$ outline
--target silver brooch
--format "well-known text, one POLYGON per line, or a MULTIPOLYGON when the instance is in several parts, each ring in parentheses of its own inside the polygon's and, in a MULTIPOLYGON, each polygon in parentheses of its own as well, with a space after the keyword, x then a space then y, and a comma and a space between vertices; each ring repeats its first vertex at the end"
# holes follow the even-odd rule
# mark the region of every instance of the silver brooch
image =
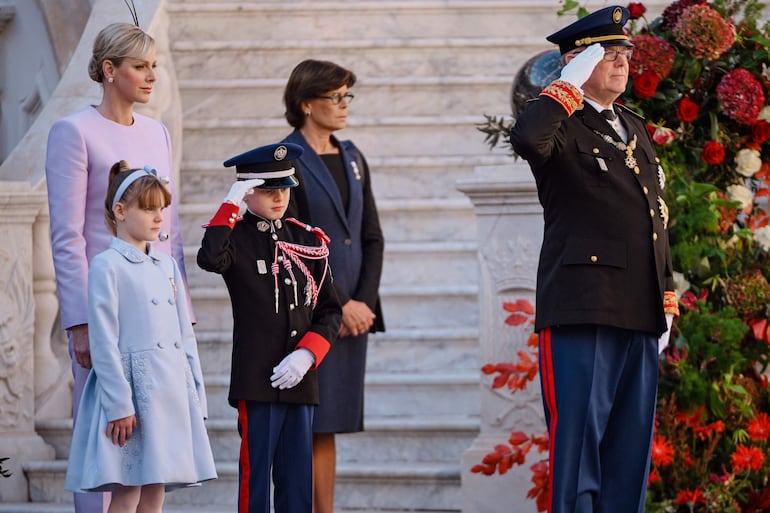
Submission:
POLYGON ((361 180, 361 175, 356 162, 354 160, 350 163, 356 180, 359 181, 361 180))
POLYGON ((667 229, 667 226, 669 218, 669 211, 667 205, 662 197, 658 196, 657 199, 660 215, 663 221, 664 229, 667 229))
POLYGON ((659 163, 658 168, 658 176, 659 186, 661 190, 664 190, 666 181, 664 171, 661 165, 659 163))

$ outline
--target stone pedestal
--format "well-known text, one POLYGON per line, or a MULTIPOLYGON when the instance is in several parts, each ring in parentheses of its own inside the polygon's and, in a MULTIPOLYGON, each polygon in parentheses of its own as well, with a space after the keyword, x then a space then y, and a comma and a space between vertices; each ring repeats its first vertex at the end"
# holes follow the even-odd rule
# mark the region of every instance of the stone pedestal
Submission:
MULTIPOLYGON (((534 180, 525 162, 517 162, 507 166, 491 166, 475 168, 475 177, 459 181, 456 186, 473 201, 477 221, 479 273, 479 316, 480 360, 482 364, 518 361, 518 351, 535 352, 536 348, 525 346, 533 328, 526 324, 516 328, 504 322, 509 313, 503 310, 503 303, 525 299, 534 305, 537 265, 542 238, 542 210, 539 204, 534 180)), ((525 497, 532 487, 530 467, 544 456, 532 450, 523 466, 516 466, 503 475, 486 476, 469 472, 498 444, 506 444, 512 431, 541 435, 545 430, 538 379, 523 390, 512 392, 506 388, 493 390, 491 386, 492 376, 481 374, 481 411, 480 434, 462 457, 461 470, 463 505, 463 513, 536 512, 535 502, 525 497)))
POLYGON ((31 191, 28 183, 14 182, 0 182, 0 211, 4 212, 0 219, 0 239, 6 242, 0 248, 0 457, 11 458, 2 465, 13 474, 8 478, 0 478, 0 502, 28 501, 27 481, 21 466, 27 461, 54 458, 54 449, 45 443, 35 432, 35 397, 34 350, 35 305, 33 281, 33 224, 45 201, 45 196, 31 191))

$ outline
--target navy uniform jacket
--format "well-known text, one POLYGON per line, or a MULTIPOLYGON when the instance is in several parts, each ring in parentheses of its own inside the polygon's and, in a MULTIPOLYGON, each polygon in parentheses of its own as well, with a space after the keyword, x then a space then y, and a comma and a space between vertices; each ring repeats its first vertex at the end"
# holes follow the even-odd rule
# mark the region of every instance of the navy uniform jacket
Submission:
POLYGON ((604 118, 589 105, 572 113, 563 104, 549 96, 542 95, 527 105, 511 131, 511 142, 515 152, 528 161, 536 181, 539 199, 544 211, 544 232, 537 277, 536 306, 536 330, 559 325, 598 324, 651 333, 660 336, 667 328, 664 312, 664 293, 673 294, 674 286, 667 231, 668 211, 663 200, 664 177, 643 120, 628 110, 616 106, 616 111, 627 128, 629 141, 635 133, 638 142, 633 154, 638 166, 638 173, 626 165, 626 153, 601 138, 596 132, 612 136, 615 141, 622 142, 604 118))
MULTIPOLYGON (((318 404, 318 388, 315 370, 336 338, 341 320, 341 307, 330 281, 329 272, 322 284, 324 260, 302 259, 319 285, 319 295, 315 309, 305 305, 305 277, 295 264, 292 271, 297 281, 298 306, 294 306, 294 289, 286 269, 280 264, 278 313, 275 306, 275 283, 271 268, 275 255, 275 244, 267 222, 247 211, 242 221, 236 223, 233 228, 227 224, 219 225, 213 220, 206 230, 197 257, 197 263, 202 269, 222 274, 230 295, 234 323, 230 389, 228 400, 233 407, 240 400, 289 403, 318 404), (283 390, 271 387, 270 379, 274 367, 287 355, 299 347, 305 347, 316 355, 316 363, 297 386, 283 390)), ((318 246, 319 242, 314 235, 289 223, 277 220, 275 232, 279 240, 310 246, 318 246)), ((229 205, 224 203, 220 212, 229 205)))
POLYGON ((297 165, 295 173, 300 183, 292 192, 288 215, 304 220, 322 228, 332 240, 330 247, 330 262, 334 275, 334 284, 342 305, 352 298, 366 303, 376 316, 372 331, 384 331, 385 327, 378 292, 383 263, 384 242, 366 161, 352 142, 333 139, 339 148, 344 163, 349 186, 349 201, 347 206, 343 205, 336 183, 323 162, 299 131, 295 130, 282 141, 298 144, 305 150, 296 161, 297 165))

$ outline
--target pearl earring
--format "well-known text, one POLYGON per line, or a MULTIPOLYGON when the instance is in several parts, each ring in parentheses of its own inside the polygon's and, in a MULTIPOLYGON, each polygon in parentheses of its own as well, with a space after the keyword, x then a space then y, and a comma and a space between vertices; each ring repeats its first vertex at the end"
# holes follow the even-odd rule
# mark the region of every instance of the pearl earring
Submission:
POLYGON ((113 83, 114 81, 113 77, 108 77, 107 81, 109 82, 107 83, 113 83))

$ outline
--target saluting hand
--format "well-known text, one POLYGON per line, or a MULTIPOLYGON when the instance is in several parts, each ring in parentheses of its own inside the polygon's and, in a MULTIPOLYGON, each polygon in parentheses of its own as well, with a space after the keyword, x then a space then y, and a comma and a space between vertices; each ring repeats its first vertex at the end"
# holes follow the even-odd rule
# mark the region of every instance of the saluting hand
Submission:
POLYGON ((571 59, 564 67, 561 71, 560 79, 571 84, 582 91, 582 86, 590 77, 595 67, 604 57, 604 48, 598 43, 594 43, 571 59))
POLYGON ((236 205, 240 205, 246 195, 252 193, 254 188, 264 184, 264 180, 260 179, 251 179, 249 180, 237 181, 233 183, 229 191, 222 202, 230 203, 236 205))

